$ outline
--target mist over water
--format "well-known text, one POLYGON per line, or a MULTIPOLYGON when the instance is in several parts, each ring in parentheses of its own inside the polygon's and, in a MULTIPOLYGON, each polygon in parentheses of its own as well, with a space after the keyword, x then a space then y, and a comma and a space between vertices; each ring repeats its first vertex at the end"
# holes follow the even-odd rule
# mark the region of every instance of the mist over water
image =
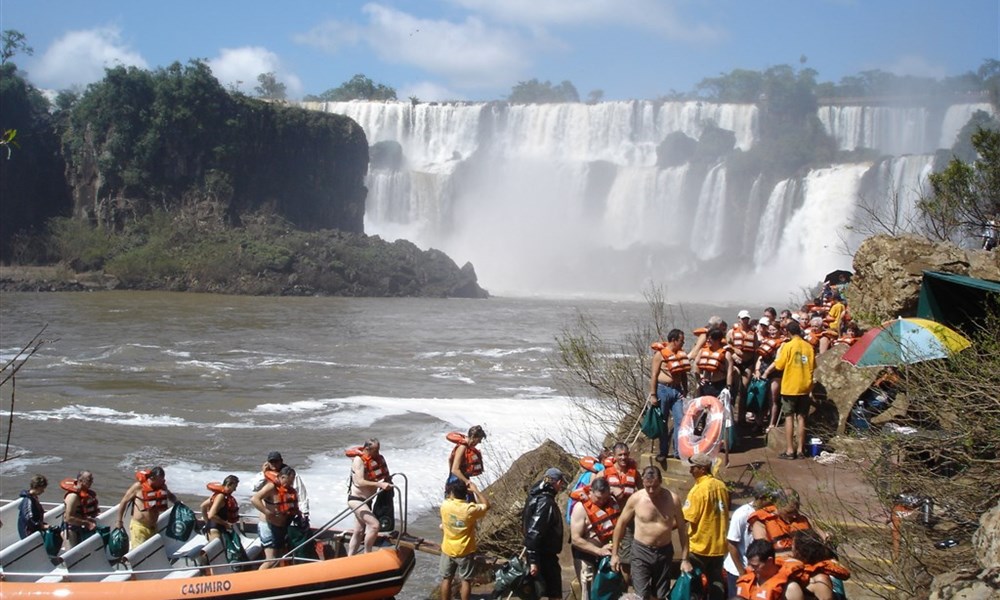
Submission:
POLYGON ((771 181, 735 174, 726 161, 706 166, 657 166, 657 146, 673 131, 698 140, 709 122, 733 132, 738 150, 751 149, 757 141, 758 111, 755 105, 633 101, 586 104, 506 105, 497 103, 413 104, 406 102, 305 103, 305 107, 348 115, 364 128, 370 143, 398 143, 403 166, 372 164, 367 180, 369 191, 365 226, 368 233, 442 249, 460 264, 471 260, 483 286, 495 293, 514 295, 636 297, 651 283, 666 284, 676 300, 756 300, 760 277, 769 278, 768 297, 784 297, 816 283, 830 270, 850 267, 851 255, 865 233, 846 229, 854 218, 872 213, 901 224, 915 217, 915 203, 925 185, 935 149, 950 147, 975 110, 993 111, 988 103, 971 103, 935 108, 904 106, 822 106, 817 115, 841 149, 873 148, 885 154, 876 161, 832 165, 787 180, 771 181))

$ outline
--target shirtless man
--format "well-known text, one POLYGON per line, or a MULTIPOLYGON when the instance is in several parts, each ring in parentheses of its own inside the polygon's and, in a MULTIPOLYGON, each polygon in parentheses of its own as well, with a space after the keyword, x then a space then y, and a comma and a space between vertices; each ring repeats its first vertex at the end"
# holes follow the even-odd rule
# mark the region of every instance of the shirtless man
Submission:
POLYGON ((673 558, 672 533, 676 528, 680 544, 681 570, 689 573, 694 569, 688 559, 688 536, 679 498, 675 493, 662 487, 662 477, 660 469, 650 465, 642 471, 642 489, 629 498, 616 525, 612 541, 611 567, 617 571, 620 567, 618 553, 618 548, 627 527, 634 519, 635 525, 635 537, 632 548, 632 578, 635 591, 643 599, 665 600, 669 595, 670 587, 669 573, 673 558))
POLYGON ((169 502, 177 503, 175 495, 167 488, 165 481, 165 472, 162 467, 157 466, 148 470, 138 471, 136 477, 138 481, 131 486, 123 496, 118 506, 115 528, 123 527, 124 515, 129 505, 133 505, 129 530, 130 536, 130 549, 134 549, 149 538, 156 534, 156 527, 158 518, 167 508, 169 502))
POLYGON ((92 473, 85 470, 80 471, 76 479, 62 482, 61 487, 67 492, 64 496, 65 511, 63 516, 66 535, 66 549, 71 548, 90 535, 97 527, 97 516, 101 513, 96 492, 91 487, 94 480, 92 473))
POLYGON ((349 555, 359 554, 362 536, 364 540, 364 552, 371 552, 380 530, 379 520, 365 501, 379 490, 385 491, 393 487, 389 478, 389 473, 385 460, 380 454, 380 442, 372 437, 364 443, 361 453, 353 458, 350 489, 348 499, 348 505, 354 513, 356 521, 355 528, 350 541, 348 551, 349 555))
POLYGON ((682 398, 688 394, 688 383, 687 376, 691 366, 690 359, 682 350, 685 340, 684 333, 678 329, 673 329, 667 334, 666 344, 653 346, 658 349, 652 358, 648 400, 651 405, 659 405, 665 422, 660 435, 660 449, 656 459, 661 462, 667 458, 671 437, 673 441, 673 457, 679 458, 677 442, 679 425, 683 417, 683 405, 682 398), (673 417, 672 431, 665 426, 668 415, 673 417))
POLYGON ((577 579, 580 584, 582 600, 590 600, 590 589, 600 558, 611 555, 611 540, 616 522, 620 513, 620 508, 612 496, 609 484, 602 478, 595 478, 590 487, 590 491, 586 500, 577 502, 572 509, 570 521, 571 545, 577 579))
POLYGON ((301 514, 298 504, 297 493, 293 486, 296 474, 292 467, 286 465, 275 475, 269 472, 266 484, 251 497, 251 503, 262 514, 258 524, 259 537, 264 549, 265 558, 270 562, 261 563, 260 570, 277 566, 276 558, 287 549, 287 532, 292 519, 301 514))

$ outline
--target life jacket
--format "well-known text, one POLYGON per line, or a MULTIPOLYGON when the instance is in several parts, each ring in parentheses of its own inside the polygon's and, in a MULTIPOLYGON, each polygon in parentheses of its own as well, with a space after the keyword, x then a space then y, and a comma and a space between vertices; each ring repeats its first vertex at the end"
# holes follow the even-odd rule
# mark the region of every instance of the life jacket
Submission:
POLYGON ((451 432, 445 437, 451 442, 456 444, 449 457, 449 467, 453 464, 455 453, 459 450, 462 445, 466 445, 461 465, 461 472, 467 477, 477 476, 483 473, 483 464, 481 452, 476 448, 467 444, 467 439, 465 435, 459 432, 451 432))
POLYGON ((791 552, 793 534, 798 531, 807 530, 812 528, 808 518, 800 514, 795 517, 793 521, 787 522, 776 513, 774 507, 766 507, 752 513, 748 519, 748 525, 752 527, 754 523, 760 521, 765 525, 767 539, 771 541, 776 552, 791 552))
POLYGON ((855 336, 855 337, 840 336, 835 340, 833 344, 835 346, 840 345, 853 346, 857 342, 859 338, 855 336))
POLYGON ((682 349, 672 353, 668 348, 664 347, 659 351, 663 359, 663 364, 668 372, 672 375, 679 375, 687 373, 690 369, 691 364, 690 359, 682 349))
POLYGON ((96 492, 91 489, 84 490, 79 487, 76 479, 70 478, 66 478, 60 482, 60 487, 65 491, 64 498, 70 494, 78 494, 80 501, 80 513, 83 518, 87 518, 96 517, 100 512, 99 504, 96 492))
POLYGON ((744 331, 741 325, 734 325, 731 329, 732 344, 736 349, 740 350, 745 359, 754 352, 757 345, 755 332, 751 331, 744 331))
POLYGON ((736 597, 747 600, 780 600, 784 597, 785 589, 790 581, 798 581, 797 573, 800 565, 795 565, 793 561, 785 561, 779 557, 774 560, 780 569, 770 578, 762 583, 758 583, 756 571, 748 570, 737 579, 736 590, 736 597))
POLYGON ((581 503, 586 512, 589 521, 596 536, 601 543, 605 544, 611 540, 618 517, 620 512, 612 501, 607 507, 603 508, 599 506, 588 497, 584 499, 578 499, 581 503))
POLYGON ((635 462, 629 459, 627 468, 625 472, 619 471, 615 463, 612 461, 611 465, 606 467, 604 473, 604 477, 611 487, 620 487, 623 491, 623 498, 627 498, 635 493, 639 479, 638 473, 635 462))
POLYGON ((168 495, 166 489, 153 489, 150 479, 150 470, 139 470, 135 475, 137 480, 141 483, 141 487, 139 496, 140 510, 144 512, 153 509, 160 511, 165 510, 168 505, 168 495))
MULTIPOLYGON (((214 492, 210 500, 209 506, 213 505, 217 496, 222 493, 225 497, 225 503, 219 516, 229 523, 236 523, 239 519, 239 506, 238 502, 226 489, 221 483, 215 482, 211 482, 206 485, 208 490, 214 492)), ((264 478, 268 478, 268 473, 273 473, 273 471, 267 471, 264 478)))
POLYGON ((700 351, 696 363, 699 370, 708 373, 713 373, 719 370, 725 362, 726 353, 729 347, 724 345, 715 351, 711 350, 709 346, 705 344, 700 351))
POLYGON ((693 334, 696 338, 704 334, 708 333, 709 329, 705 327, 700 327, 702 328, 697 328, 692 331, 693 334))
POLYGON ((595 474, 602 471, 606 468, 597 458, 586 456, 580 459, 579 462, 584 471, 577 477, 570 489, 572 490, 567 501, 566 520, 567 524, 571 524, 571 516, 573 508, 578 501, 585 497, 589 490, 589 484, 592 480, 595 474))
POLYGON ((850 579, 851 573, 849 569, 834 559, 827 559, 813 564, 803 564, 801 571, 807 575, 806 582, 815 575, 821 573, 842 580, 850 579))
POLYGON ((268 502, 277 512, 289 514, 294 514, 298 509, 298 495, 294 488, 287 486, 282 486, 279 484, 278 473, 274 471, 265 471, 264 475, 268 482, 272 483, 275 487, 277 499, 268 502))
POLYGON ((387 479, 389 475, 389 471, 384 457, 380 454, 377 459, 371 457, 365 454, 362 446, 356 446, 345 451, 345 455, 349 457, 361 457, 364 463, 365 479, 369 481, 382 481, 387 479))
POLYGON ((757 348, 757 354, 767 359, 775 357, 778 349, 785 340, 781 337, 769 338, 771 337, 765 337, 760 340, 760 343, 757 348))
POLYGON ((804 338, 809 344, 818 349, 821 339, 825 337, 829 338, 837 336, 836 332, 828 329, 818 329, 810 328, 802 334, 804 338))

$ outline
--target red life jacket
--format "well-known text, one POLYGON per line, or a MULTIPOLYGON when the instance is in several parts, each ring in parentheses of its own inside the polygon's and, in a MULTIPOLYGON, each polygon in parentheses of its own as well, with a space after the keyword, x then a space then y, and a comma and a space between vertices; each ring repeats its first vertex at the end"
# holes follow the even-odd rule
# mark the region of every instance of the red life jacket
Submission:
POLYGON ((737 579, 736 592, 737 597, 746 600, 781 600, 784 596, 785 590, 789 582, 796 579, 793 575, 794 571, 784 564, 780 558, 776 558, 775 562, 781 566, 778 571, 770 578, 762 583, 757 581, 757 572, 748 569, 744 574, 737 579))
POLYGON ((797 531, 812 529, 809 519, 803 515, 799 514, 789 523, 775 513, 773 507, 767 507, 753 512, 748 519, 748 525, 752 527, 755 522, 762 522, 765 526, 767 538, 773 545, 776 552, 790 552, 792 547, 792 536, 797 531))
MULTIPOLYGON (((230 523, 236 523, 239 519, 239 506, 238 502, 226 489, 221 483, 211 482, 206 485, 208 490, 214 492, 210 500, 209 506, 213 505, 218 495, 221 494, 225 496, 225 502, 221 510, 220 518, 230 523)), ((267 478, 267 474, 272 471, 265 472, 265 478, 267 478)))
POLYGON ((732 343, 735 348, 741 351, 745 359, 753 354, 757 345, 756 340, 756 335, 754 331, 744 331, 741 325, 735 323, 731 330, 732 343))
POLYGON ((638 473, 635 462, 629 459, 627 469, 623 472, 619 471, 614 461, 604 470, 603 475, 610 486, 621 488, 623 491, 621 498, 626 499, 636 492, 639 479, 638 473))
POLYGON ((728 346, 723 345, 719 349, 714 351, 706 344, 701 350, 697 359, 696 363, 699 370, 708 373, 713 373, 717 371, 724 365, 728 346))
POLYGON ((460 468, 462 474, 468 477, 476 476, 482 474, 483 468, 482 454, 478 449, 468 444, 466 436, 459 432, 451 432, 445 437, 451 442, 456 444, 449 457, 449 468, 453 463, 456 452, 464 445, 465 449, 460 468))
POLYGON ((80 500, 80 516, 84 518, 96 517, 100 512, 99 504, 96 492, 91 489, 84 490, 79 487, 76 479, 70 478, 66 478, 60 482, 60 487, 65 491, 64 498, 70 494, 77 494, 80 500))
POLYGON ((690 359, 686 353, 682 350, 674 352, 665 347, 659 350, 663 360, 663 364, 667 371, 673 375, 681 375, 687 373, 690 369, 691 364, 690 359))
POLYGON ((293 514, 298 512, 298 496, 296 491, 291 486, 280 486, 277 472, 271 471, 265 471, 265 478, 275 486, 277 498, 276 500, 267 501, 267 503, 273 506, 275 511, 287 514, 293 514))
POLYGON ((140 494, 138 499, 141 506, 139 510, 143 512, 154 509, 158 511, 166 510, 168 503, 168 495, 166 490, 153 488, 149 478, 150 474, 150 470, 141 470, 136 472, 136 478, 141 484, 140 494))
POLYGON ((368 481, 382 481, 387 479, 389 475, 389 471, 384 457, 380 454, 376 460, 363 452, 363 447, 359 446, 347 449, 345 453, 347 457, 361 457, 364 464, 365 479, 368 481))

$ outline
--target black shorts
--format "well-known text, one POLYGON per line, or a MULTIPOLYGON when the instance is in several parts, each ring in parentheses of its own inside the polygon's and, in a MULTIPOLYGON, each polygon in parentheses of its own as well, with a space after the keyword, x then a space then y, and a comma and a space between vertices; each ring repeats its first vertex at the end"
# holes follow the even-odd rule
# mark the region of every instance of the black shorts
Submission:
POLYGON ((670 580, 669 575, 673 559, 673 549, 671 544, 656 548, 633 540, 631 563, 631 573, 633 586, 637 594, 644 599, 652 597, 664 599, 670 597, 670 580))

